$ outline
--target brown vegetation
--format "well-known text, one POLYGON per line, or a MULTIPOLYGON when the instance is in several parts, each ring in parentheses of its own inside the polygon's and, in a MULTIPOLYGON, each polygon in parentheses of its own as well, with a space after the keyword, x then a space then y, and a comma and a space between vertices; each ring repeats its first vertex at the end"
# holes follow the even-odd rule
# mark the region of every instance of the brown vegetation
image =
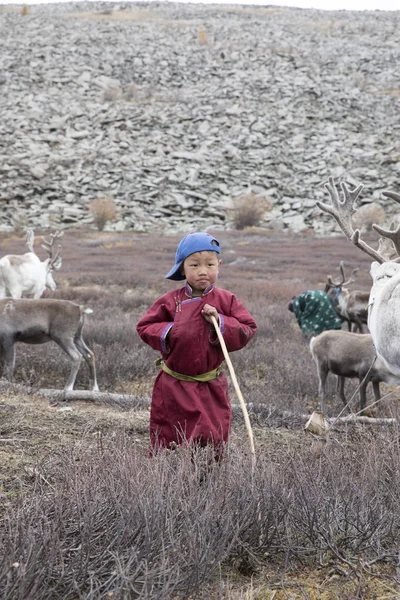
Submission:
POLYGON ((259 195, 250 190, 248 193, 233 197, 232 200, 233 207, 231 211, 233 223, 237 230, 242 230, 246 227, 258 226, 260 223, 264 214, 267 210, 271 210, 272 204, 265 196, 259 195))
POLYGON ((115 219, 117 211, 117 206, 114 200, 110 198, 99 197, 89 203, 89 210, 93 217, 94 223, 99 231, 103 231, 104 228, 107 222, 115 219))
POLYGON ((202 27, 201 27, 198 33, 198 40, 199 44, 203 45, 207 45, 210 43, 208 37, 204 28, 202 27))
POLYGON ((366 204, 357 209, 356 213, 353 216, 353 221, 355 228, 360 229, 362 233, 372 231, 372 225, 376 224, 380 225, 385 223, 386 217, 385 211, 383 207, 377 202, 372 202, 374 203, 366 204))
MULTIPOLYGON (((170 268, 180 236, 66 232, 63 244, 63 271, 57 275, 58 290, 45 296, 70 299, 95 309, 86 326, 86 342, 95 351, 100 389, 136 395, 137 403, 63 403, 56 399, 48 403, 36 391, 41 387, 62 388, 69 362, 49 344, 38 347, 19 345, 15 376, 19 385, 0 389, 1 530, 0 555, 0 595, 4 600, 58 598, 67 600, 109 598, 262 600, 295 598, 328 599, 395 597, 400 517, 400 459, 397 427, 373 429, 343 425, 329 442, 320 446, 304 433, 300 416, 317 408, 317 376, 310 354, 292 314, 287 309, 288 299, 306 289, 323 289, 327 274, 343 259, 350 268, 359 267, 357 288, 369 289, 368 258, 340 238, 281 237, 263 231, 249 230, 212 233, 222 242, 222 264, 219 285, 236 293, 259 323, 259 333, 247 348, 231 356, 245 401, 250 403, 258 461, 252 477, 246 433, 239 412, 234 420, 230 453, 222 464, 210 469, 206 452, 191 455, 187 449, 147 459, 148 410, 139 408, 142 399, 148 400, 156 372, 154 352, 140 341, 135 330, 136 322, 155 298, 177 284, 163 279, 170 268)), ((2 253, 15 252, 22 240, 13 238, 0 240, 2 253)), ((383 414, 397 417, 397 403, 393 396, 383 403, 383 414)), ((343 406, 339 398, 333 397, 326 412, 335 416, 343 406)), ((76 387, 86 387, 88 374, 82 367, 76 387)))

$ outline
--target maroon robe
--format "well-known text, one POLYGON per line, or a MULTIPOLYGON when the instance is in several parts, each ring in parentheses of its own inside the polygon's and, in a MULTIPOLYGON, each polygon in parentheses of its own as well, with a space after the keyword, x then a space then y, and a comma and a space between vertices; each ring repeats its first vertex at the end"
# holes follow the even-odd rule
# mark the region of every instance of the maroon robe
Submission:
MULTIPOLYGON (((255 321, 236 296, 225 290, 211 286, 206 289, 202 297, 191 297, 191 287, 187 284, 183 288, 166 293, 153 304, 137 324, 137 330, 142 340, 161 353, 161 357, 172 371, 185 375, 196 376, 216 369, 224 360, 223 352, 214 328, 201 314, 202 307, 207 303, 216 308, 220 317, 220 328, 229 353, 245 346, 255 333, 257 328, 255 321)), ((189 382, 180 380, 160 370, 155 381, 152 397, 150 421, 150 438, 152 446, 170 447, 185 440, 190 440, 203 445, 212 442, 217 446, 228 440, 231 421, 231 408, 228 396, 228 383, 225 374, 221 372, 217 378, 207 382, 189 382)))

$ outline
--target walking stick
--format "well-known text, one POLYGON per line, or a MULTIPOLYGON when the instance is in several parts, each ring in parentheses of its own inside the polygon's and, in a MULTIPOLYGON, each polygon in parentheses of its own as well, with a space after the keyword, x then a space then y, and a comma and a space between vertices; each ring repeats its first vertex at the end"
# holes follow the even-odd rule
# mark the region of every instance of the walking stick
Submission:
POLYGON ((239 387, 232 363, 230 359, 228 351, 224 340, 216 319, 212 314, 211 319, 216 332, 219 339, 220 343, 230 374, 243 414, 249 438, 252 458, 252 465, 254 469, 256 459, 253 435, 252 429, 247 409, 241 392, 239 387))

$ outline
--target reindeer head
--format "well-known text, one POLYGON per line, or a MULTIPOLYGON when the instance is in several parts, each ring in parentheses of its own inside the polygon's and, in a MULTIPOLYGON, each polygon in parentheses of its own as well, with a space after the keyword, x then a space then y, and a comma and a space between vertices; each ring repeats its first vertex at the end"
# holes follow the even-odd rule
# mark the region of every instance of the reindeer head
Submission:
MULTIPOLYGON (((48 289, 54 292, 57 286, 52 274, 52 269, 48 269, 47 272, 46 276, 46 280, 45 284, 48 289)), ((48 258, 47 261, 49 260, 48 258)))
POLYGON ((392 261, 388 261, 381 264, 375 261, 371 265, 370 270, 370 274, 373 280, 374 285, 381 285, 386 283, 388 279, 392 278, 400 273, 400 265, 396 262, 392 261))
POLYGON ((327 277, 327 282, 325 285, 324 291, 328 296, 331 300, 334 305, 337 305, 338 301, 338 297, 341 293, 349 291, 344 287, 348 285, 354 281, 358 268, 354 268, 349 278, 350 279, 346 279, 344 268, 344 263, 345 262, 341 261, 339 266, 341 275, 341 279, 334 282, 330 274, 327 277))
POLYGON ((50 241, 47 241, 43 236, 42 239, 43 243, 41 247, 46 250, 49 256, 44 262, 46 266, 46 287, 52 291, 56 290, 56 284, 53 278, 52 272, 60 269, 62 265, 61 250, 61 245, 58 245, 55 255, 53 257, 53 247, 56 239, 58 239, 62 236, 64 232, 60 231, 50 234, 50 241))

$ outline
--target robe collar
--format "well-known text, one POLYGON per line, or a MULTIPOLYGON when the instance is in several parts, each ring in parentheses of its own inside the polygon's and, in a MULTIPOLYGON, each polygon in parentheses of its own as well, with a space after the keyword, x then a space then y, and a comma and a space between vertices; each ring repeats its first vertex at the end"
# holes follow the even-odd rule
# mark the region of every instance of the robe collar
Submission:
MULTIPOLYGON (((193 297, 192 295, 193 291, 191 287, 187 282, 184 289, 185 290, 185 294, 188 298, 192 298, 193 297)), ((201 297, 203 297, 207 295, 211 292, 212 292, 215 287, 215 285, 213 284, 211 285, 205 289, 201 297)))

